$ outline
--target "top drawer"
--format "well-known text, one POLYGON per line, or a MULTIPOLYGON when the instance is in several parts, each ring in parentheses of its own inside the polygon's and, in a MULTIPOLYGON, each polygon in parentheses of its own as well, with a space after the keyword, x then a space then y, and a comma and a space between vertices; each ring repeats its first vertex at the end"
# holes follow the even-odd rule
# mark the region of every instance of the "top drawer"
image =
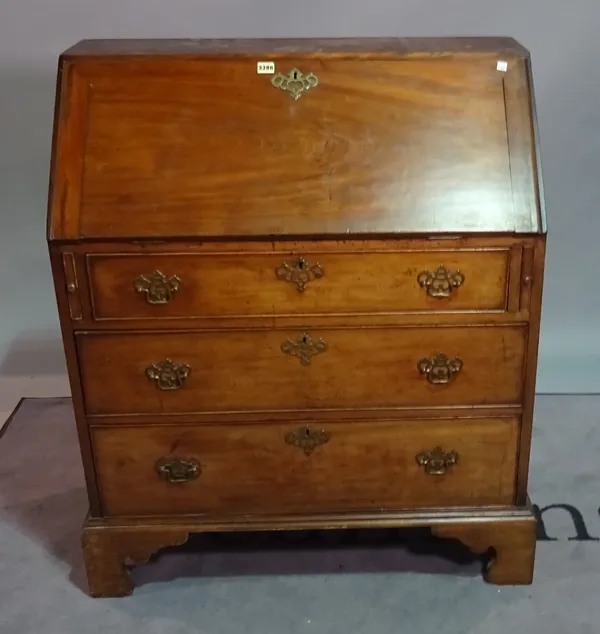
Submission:
POLYGON ((467 250, 342 253, 324 252, 287 253, 135 254, 91 254, 87 256, 94 319, 98 320, 117 319, 156 319, 229 316, 254 317, 280 315, 361 314, 412 312, 481 311, 505 311, 507 307, 509 248, 467 250))

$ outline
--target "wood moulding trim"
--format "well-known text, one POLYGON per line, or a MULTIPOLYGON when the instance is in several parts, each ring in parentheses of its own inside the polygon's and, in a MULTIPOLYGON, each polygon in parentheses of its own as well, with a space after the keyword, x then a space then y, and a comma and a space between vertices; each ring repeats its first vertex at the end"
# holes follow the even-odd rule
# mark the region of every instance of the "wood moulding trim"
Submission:
POLYGON ((409 408, 396 410, 383 409, 379 410, 358 410, 354 408, 343 410, 281 410, 242 412, 193 413, 179 414, 87 415, 87 423, 92 427, 111 426, 154 426, 190 424, 224 425, 225 424, 250 425, 270 423, 287 423, 318 420, 324 422, 401 422, 405 420, 426 420, 511 419, 521 416, 522 406, 498 407, 448 407, 409 408))
POLYGON ((477 554, 486 554, 484 576, 489 582, 499 584, 528 584, 532 581, 536 531, 536 520, 530 505, 521 508, 443 509, 419 512, 409 511, 370 513, 333 513, 318 515, 237 516, 214 518, 196 516, 118 519, 87 519, 83 529, 82 539, 91 596, 101 597, 123 596, 131 593, 134 587, 126 565, 146 562, 159 549, 184 544, 192 533, 223 531, 303 530, 324 529, 429 527, 433 535, 447 539, 458 539, 477 554))
POLYGON ((361 414, 365 417, 375 417, 379 420, 384 416, 405 415, 402 417, 427 418, 422 412, 430 413, 429 418, 439 418, 440 413, 453 412, 452 419, 482 417, 481 412, 488 412, 485 417, 490 418, 500 411, 505 412, 499 417, 519 415, 522 411, 522 405, 518 404, 465 405, 432 407, 431 405, 418 406, 414 405, 394 408, 324 408, 320 409, 303 407, 295 409, 248 410, 192 411, 178 413, 168 412, 143 413, 138 412, 107 414, 96 414, 88 413, 87 418, 91 425, 106 424, 114 424, 114 421, 122 421, 145 424, 152 420, 160 424, 162 419, 168 419, 176 423, 201 421, 209 417, 222 424, 222 419, 228 417, 243 417, 244 422, 256 422, 248 418, 252 416, 260 417, 262 423, 266 420, 275 421, 279 418, 292 415, 305 415, 312 420, 322 415, 342 414, 347 415, 351 413, 361 414), (472 415, 460 416, 466 412, 472 415), (198 421, 190 420, 197 417, 198 421))
POLYGON ((239 531, 257 531, 278 529, 287 530, 307 530, 315 528, 407 527, 430 526, 452 522, 468 522, 480 525, 490 522, 513 521, 527 521, 534 515, 529 499, 525 506, 518 506, 442 508, 435 508, 424 510, 405 510, 370 512, 337 512, 314 514, 233 515, 219 516, 192 515, 115 518, 87 518, 85 527, 137 528, 168 527, 184 528, 190 532, 239 531))
POLYGON ((478 234, 445 235, 441 233, 433 234, 376 234, 332 236, 328 235, 283 235, 274 240, 267 236, 209 236, 195 239, 189 236, 176 236, 162 239, 150 238, 137 239, 128 237, 59 239, 50 240, 56 248, 91 255, 148 255, 167 254, 191 256, 205 254, 230 255, 237 254, 248 255, 295 254, 300 250, 310 254, 329 253, 354 254, 358 253, 419 252, 437 251, 444 252, 479 252, 508 250, 515 245, 532 244, 538 234, 491 233, 487 232, 478 234))
MULTIPOLYGON (((334 325, 324 325, 319 328, 325 330, 335 330, 418 329, 442 329, 447 328, 451 329, 494 328, 524 328, 528 326, 528 321, 510 322, 456 323, 423 324, 419 323, 409 324, 377 324, 347 325, 338 324, 334 325)), ((154 334, 159 335, 177 334, 181 335, 205 332, 221 332, 223 328, 199 327, 190 327, 178 329, 175 334, 171 329, 161 327, 141 332, 137 330, 128 329, 110 330, 78 330, 74 333, 76 337, 99 336, 113 337, 122 335, 129 336, 154 334)), ((257 331, 285 331, 290 329, 287 325, 265 326, 260 325, 234 328, 236 332, 257 331)))
POLYGON ((225 256, 229 257, 268 256, 274 256, 281 257, 297 255, 298 250, 315 255, 358 255, 366 253, 370 254, 397 254, 408 253, 412 254, 447 253, 472 253, 505 252, 509 257, 511 246, 466 247, 458 246, 451 248, 447 246, 442 246, 430 248, 420 247, 413 248, 385 247, 385 241, 374 248, 370 248, 366 251, 359 250, 359 247, 349 247, 330 249, 320 246, 319 241, 313 245, 309 245, 302 249, 275 250, 271 249, 259 250, 244 250, 239 243, 236 251, 226 250, 196 251, 192 252, 180 251, 164 251, 159 248, 152 252, 146 250, 140 251, 122 251, 92 252, 85 254, 88 262, 93 259, 108 258, 144 258, 167 254, 173 257, 206 257, 225 256))
POLYGON ((536 182, 537 174, 537 151, 533 118, 530 100, 526 98, 530 93, 527 59, 513 61, 502 83, 506 116, 506 123, 513 202, 513 211, 515 215, 527 209, 527 217, 530 221, 530 230, 542 234, 545 230, 545 219, 536 182))
POLYGON ((538 240, 532 252, 531 273, 531 280, 529 288, 528 303, 531 308, 532 317, 531 324, 528 334, 524 372, 524 387, 525 385, 521 431, 521 437, 519 443, 516 503, 520 504, 524 502, 527 495, 530 455, 537 375, 542 303, 544 280, 546 249, 546 240, 545 236, 538 240))
POLYGON ((107 530, 100 527, 87 526, 82 533, 82 545, 88 579, 90 595, 94 597, 123 596, 131 594, 133 590, 133 583, 126 567, 127 563, 138 564, 147 562, 154 553, 165 547, 183 545, 188 539, 190 531, 184 528, 156 526, 145 530, 142 535, 138 530, 124 528, 117 530, 107 530))
POLYGON ((48 220, 48 239, 51 243, 56 238, 75 238, 79 236, 79 211, 84 164, 84 160, 77 160, 84 156, 88 127, 87 123, 88 109, 91 87, 89 83, 77 72, 72 64, 66 62, 59 71, 60 93, 55 106, 55 130, 53 138, 53 161, 51 167, 48 220))
POLYGON ((364 313, 346 314, 337 312, 331 313, 264 315, 190 316, 175 317, 97 318, 85 318, 77 322, 76 326, 79 332, 88 333, 101 331, 107 333, 137 330, 137 332, 158 330, 174 332, 201 330, 237 331, 242 325, 247 330, 281 330, 315 328, 335 328, 358 329, 363 327, 384 328, 470 327, 475 326, 491 327, 504 326, 528 326, 527 313, 487 312, 459 312, 448 311, 424 313, 411 312, 399 313, 364 313))
POLYGON ((62 253, 57 249, 50 247, 50 259, 56 297, 60 320, 61 331, 66 357, 69 382, 84 471, 91 512, 99 515, 100 507, 89 429, 85 417, 85 409, 81 378, 81 370, 77 361, 76 340, 69 317, 70 313, 68 291, 65 283, 62 253))
POLYGON ((322 38, 284 38, 163 39, 84 39, 65 51, 62 57, 71 58, 89 57, 107 60, 127 55, 144 56, 177 55, 183 57, 206 55, 219 58, 232 56, 245 58, 264 53, 280 57, 303 56, 336 56, 387 58, 446 56, 459 55, 497 57, 500 53, 511 58, 528 58, 529 52, 512 37, 485 36, 481 37, 377 37, 355 38, 336 37, 322 38))

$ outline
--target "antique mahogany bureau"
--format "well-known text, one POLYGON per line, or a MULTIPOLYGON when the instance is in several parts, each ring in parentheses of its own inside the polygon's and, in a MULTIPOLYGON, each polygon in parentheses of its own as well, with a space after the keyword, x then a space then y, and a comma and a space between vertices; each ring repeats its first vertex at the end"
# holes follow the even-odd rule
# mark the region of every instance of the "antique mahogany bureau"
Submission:
POLYGON ((358 527, 429 527, 435 536, 457 539, 486 558, 485 577, 499 585, 532 581, 536 527, 527 492, 545 246, 545 228, 529 55, 515 40, 500 38, 401 39, 84 41, 62 54, 59 65, 49 207, 48 240, 90 506, 82 541, 92 596, 119 596, 133 589, 126 567, 197 532, 358 527))

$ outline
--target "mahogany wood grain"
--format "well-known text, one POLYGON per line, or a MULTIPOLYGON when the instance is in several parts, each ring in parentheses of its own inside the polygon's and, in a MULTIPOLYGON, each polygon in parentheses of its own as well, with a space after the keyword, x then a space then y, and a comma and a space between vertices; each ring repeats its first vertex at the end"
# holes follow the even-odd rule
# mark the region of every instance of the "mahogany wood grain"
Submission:
MULTIPOLYGON (((540 185, 538 179, 540 175, 538 151, 533 132, 533 100, 529 61, 528 58, 509 63, 512 68, 516 67, 519 72, 508 72, 503 83, 506 112, 507 143, 511 149, 511 172, 513 203, 513 209, 518 211, 524 223, 528 218, 532 223, 528 230, 545 232, 546 224, 540 185)), ((521 230, 528 231, 524 225, 521 230)))
POLYGON ((165 55, 169 57, 184 56, 196 56, 220 58, 255 56, 285 58, 292 54, 300 54, 304 57, 319 57, 324 53, 334 55, 339 58, 354 57, 397 60, 406 57, 420 57, 464 55, 471 57, 482 56, 529 57, 529 52, 512 37, 408 37, 316 38, 188 39, 94 39, 82 40, 64 52, 62 57, 66 59, 93 56, 118 56, 165 55))
POLYGON ((209 254, 205 256, 177 254, 120 255, 116 254, 88 255, 88 264, 94 315, 96 319, 157 319, 205 316, 237 316, 241 317, 349 313, 390 313, 407 311, 430 312, 465 311, 506 311, 508 272, 510 251, 499 249, 486 251, 437 251, 385 253, 319 253, 209 254), (176 275, 180 281, 180 287, 167 304, 152 304, 134 288, 134 281, 142 275, 150 277, 157 270, 169 277, 176 275), (434 272, 442 264, 451 274, 459 271, 466 278, 461 286, 452 290, 449 296, 441 298, 431 297, 419 283, 418 276, 425 271, 434 272), (301 292, 293 281, 278 279, 275 272, 285 264, 295 265, 301 256, 305 270, 318 265, 321 277, 308 282, 301 292))
POLYGON ((67 365, 68 377, 74 412, 88 498, 90 506, 90 515, 97 518, 100 514, 100 508, 94 463, 92 454, 89 428, 86 421, 84 411, 82 386, 78 367, 75 338, 72 328, 67 278, 64 266, 65 266, 64 253, 50 244, 49 253, 62 338, 67 365))
POLYGON ((517 327, 419 328, 312 329, 309 334, 314 341, 323 340, 328 346, 327 350, 313 357, 309 365, 303 365, 298 357, 283 352, 280 345, 289 340, 295 341, 303 335, 302 331, 267 330, 89 334, 77 334, 79 361, 86 370, 82 378, 87 414, 122 414, 230 411, 308 410, 353 408, 362 409, 392 407, 519 404, 522 398, 524 354, 527 330, 517 327), (418 370, 418 362, 439 352, 462 359, 464 367, 447 385, 432 385, 418 370), (167 359, 190 367, 190 374, 180 389, 163 391, 145 376, 146 368, 167 359))
POLYGON ((542 224, 540 202, 532 193, 529 177, 535 170, 531 126, 531 105, 527 100, 528 78, 525 63, 510 63, 506 73, 496 70, 497 59, 479 56, 408 58, 398 65, 376 59, 340 58, 323 53, 318 57, 291 56, 277 63, 281 71, 299 70, 319 76, 319 84, 296 101, 271 84, 271 75, 256 75, 256 59, 232 57, 223 63, 195 56, 133 56, 76 57, 65 63, 76 71, 63 99, 69 103, 82 94, 80 106, 63 113, 56 142, 67 149, 55 166, 57 189, 52 208, 51 238, 104 237, 366 235, 436 232, 538 232, 542 224), (507 120, 520 135, 519 144, 508 143, 507 120), (516 85, 516 97, 504 87, 516 85), (68 178, 79 165, 83 170, 68 178))
POLYGON ((67 238, 79 237, 79 219, 84 155, 83 157, 88 117, 87 112, 90 90, 90 85, 76 71, 73 65, 60 65, 58 74, 60 86, 55 111, 48 211, 47 232, 50 243, 53 238, 63 236, 67 238))
POLYGON ((321 410, 306 409, 240 412, 232 411, 181 413, 145 413, 141 415, 121 414, 93 415, 86 418, 88 425, 109 426, 145 426, 155 424, 203 424, 207 423, 245 425, 268 422, 286 422, 311 423, 316 419, 323 422, 339 420, 341 416, 345 421, 390 420, 403 420, 417 417, 422 420, 442 418, 451 418, 455 420, 465 420, 502 417, 521 417, 523 413, 522 405, 484 406, 436 406, 429 405, 422 407, 363 409, 352 408, 321 410))
MULTIPOLYGON (((272 242, 256 241, 233 242, 225 241, 190 242, 186 241, 114 243, 87 242, 56 247, 72 256, 79 287, 76 299, 81 305, 82 317, 76 325, 79 330, 122 330, 124 326, 131 330, 155 329, 158 324, 162 329, 216 328, 236 328, 250 320, 253 326, 267 328, 305 328, 329 326, 370 326, 462 324, 484 325, 506 323, 522 324, 529 322, 529 306, 520 300, 521 293, 529 293, 521 281, 522 253, 535 246, 535 237, 508 236, 446 238, 432 237, 427 239, 294 241, 290 240, 272 242), (309 261, 357 262, 361 260, 380 262, 396 256, 407 259, 413 254, 418 258, 430 256, 429 264, 442 261, 453 262, 465 272, 467 281, 447 299, 430 299, 424 290, 413 288, 415 301, 425 302, 421 309, 387 312, 381 309, 377 294, 389 293, 393 301, 401 303, 409 290, 404 284, 401 293, 388 286, 402 281, 395 269, 381 272, 382 279, 372 278, 373 289, 365 286, 363 272, 357 272, 353 288, 342 294, 337 285, 331 294, 347 305, 357 301, 357 289, 373 298, 370 306, 365 306, 358 312, 326 312, 274 314, 271 306, 266 314, 234 315, 231 307, 229 314, 216 314, 202 297, 207 290, 202 283, 200 297, 191 297, 183 279, 184 300, 178 292, 170 305, 148 307, 149 314, 172 314, 176 305, 182 302, 205 306, 209 316, 161 316, 158 322, 149 317, 133 318, 134 301, 126 310, 114 285, 123 285, 122 291, 127 297, 133 293, 133 285, 104 272, 104 265, 120 268, 122 259, 135 262, 157 257, 163 262, 201 262, 236 261, 237 255, 252 262, 272 257, 274 262, 289 260, 290 254, 303 256, 309 261), (500 298, 502 282, 490 273, 497 268, 500 276, 499 258, 505 253, 509 255, 506 301, 508 311, 489 309, 458 308, 466 298, 471 307, 491 300, 495 293, 500 298), (93 318, 108 302, 114 311, 129 312, 118 318, 93 318), (88 280, 88 267, 96 276, 88 280), (474 293, 473 284, 476 279, 478 287, 474 293), (493 265, 487 266, 488 256, 493 265)), ((276 284, 282 297, 289 297, 289 302, 308 303, 322 284, 329 285, 328 267, 323 277, 308 284, 302 298, 293 286, 287 292, 276 284)), ((239 303, 236 295, 211 286, 209 290, 224 302, 239 303)), ((242 269, 234 272, 248 283, 248 271, 242 269)), ((258 288, 252 301, 260 303, 263 290, 258 288)), ((205 266, 201 270, 212 279, 212 266, 205 266)), ((406 269, 407 279, 413 275, 406 269)), ((248 295, 242 288, 238 294, 248 295)))
POLYGON ((430 510, 349 512, 309 514, 304 513, 249 516, 222 516, 214 518, 203 516, 182 516, 87 519, 83 531, 83 543, 90 594, 99 597, 119 597, 132 593, 133 585, 129 572, 131 562, 140 563, 162 548, 184 543, 189 534, 211 531, 231 531, 291 530, 355 528, 369 529, 430 527, 432 532, 443 538, 460 539, 477 553, 485 553, 484 578, 491 583, 531 584, 535 550, 536 519, 529 504, 520 508, 463 508, 430 510))
POLYGON ((183 543, 190 532, 428 525, 437 535, 461 540, 476 552, 493 556, 486 574, 493 583, 530 583, 535 549, 535 520, 526 495, 535 392, 546 230, 531 64, 528 52, 511 38, 337 38, 282 40, 85 40, 60 56, 51 160, 47 235, 90 506, 82 540, 92 595, 120 596, 132 590, 124 562, 141 562, 163 546, 183 543), (156 271, 179 276, 182 284, 169 304, 152 306, 132 288, 136 276, 156 271), (199 458, 202 474, 181 486, 157 478, 155 460, 183 449, 199 458), (257 71, 257 61, 273 60, 277 72, 315 73, 319 83, 295 100, 257 71), (462 272, 466 281, 443 301, 426 296, 415 275, 440 265, 462 272), (417 371, 418 360, 441 352, 463 360, 462 369, 448 385, 432 385, 417 371), (301 255, 325 271, 301 292, 275 276, 276 266, 301 255), (169 358, 192 367, 181 389, 164 392, 146 377, 146 367, 169 358), (413 454, 449 444, 461 457, 445 476, 426 476, 413 454), (327 429, 331 437, 308 456, 284 439, 289 430, 309 425, 327 429), (329 346, 305 365, 281 350, 281 343, 307 333, 329 346))
POLYGON ((502 234, 498 233, 480 234, 454 234, 434 233, 429 235, 411 236, 386 236, 384 240, 376 237, 347 236, 342 238, 333 238, 325 236, 318 238, 308 236, 298 239, 291 236, 283 236, 275 241, 266 237, 259 239, 240 239, 224 236, 205 240, 165 238, 147 239, 114 238, 109 240, 91 239, 80 239, 73 241, 52 241, 56 248, 82 255, 92 254, 97 255, 116 253, 141 254, 169 253, 190 255, 201 254, 211 254, 216 255, 224 253, 233 255, 237 253, 259 254, 316 253, 330 252, 334 254, 355 253, 381 253, 437 251, 474 251, 505 250, 514 247, 533 246, 538 238, 537 234, 502 234))
POLYGON ((463 326, 467 323, 475 327, 508 325, 506 326, 526 326, 529 322, 528 310, 515 313, 505 312, 489 312, 443 311, 435 313, 421 313, 416 311, 388 313, 382 312, 346 313, 322 313, 311 315, 302 314, 294 315, 267 315, 248 317, 241 316, 187 317, 164 318, 157 321, 148 318, 124 320, 114 319, 94 320, 90 309, 85 318, 73 323, 77 329, 83 332, 97 331, 102 332, 143 331, 155 331, 158 327, 162 331, 187 331, 197 329, 238 330, 243 327, 249 327, 261 329, 286 329, 311 330, 317 328, 407 327, 422 326, 436 327, 441 326, 463 326))
MULTIPOLYGON (((523 404, 524 412, 520 441, 517 504, 522 505, 526 503, 529 472, 530 454, 535 403, 539 345, 546 250, 546 238, 543 236, 536 240, 535 246, 526 266, 523 270, 523 285, 526 290, 525 301, 530 309, 531 321, 526 358, 526 366, 524 398, 523 404)), ((541 420, 539 424, 544 424, 541 420)))
POLYGON ((474 552, 480 554, 491 553, 484 569, 484 577, 488 582, 498 585, 530 585, 533 580, 536 543, 536 518, 531 516, 493 525, 486 524, 482 526, 475 523, 445 523, 432 526, 432 533, 439 537, 456 539, 460 541, 474 552))
POLYGON ((82 545, 88 583, 89 592, 92 597, 126 596, 133 592, 133 584, 126 565, 146 563, 156 551, 167 546, 183 545, 189 537, 189 530, 173 527, 154 527, 150 530, 109 530, 99 526, 94 526, 89 520, 82 533, 82 545))
POLYGON ((518 419, 486 419, 456 422, 452 420, 367 422, 312 424, 311 428, 329 434, 329 440, 307 455, 301 448, 286 442, 286 434, 306 427, 293 424, 246 426, 168 426, 108 428, 93 427, 92 431, 103 509, 106 515, 148 515, 200 513, 245 514, 415 508, 443 506, 508 505, 514 501, 516 455, 519 425, 518 419), (165 481, 155 470, 158 460, 172 457, 198 461, 201 472, 199 478, 182 483, 165 481), (458 453, 458 462, 443 475, 430 475, 416 462, 416 455, 437 448, 458 453))

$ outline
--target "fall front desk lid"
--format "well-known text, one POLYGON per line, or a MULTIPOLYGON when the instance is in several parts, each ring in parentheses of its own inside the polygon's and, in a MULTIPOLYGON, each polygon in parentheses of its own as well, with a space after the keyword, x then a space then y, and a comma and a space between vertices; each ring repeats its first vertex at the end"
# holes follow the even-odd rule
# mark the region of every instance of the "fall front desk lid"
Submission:
POLYGON ((190 237, 337 236, 488 232, 537 233, 545 231, 536 147, 535 120, 527 52, 512 40, 484 38, 472 40, 239 40, 98 41, 82 43, 61 56, 50 194, 49 239, 190 237))

